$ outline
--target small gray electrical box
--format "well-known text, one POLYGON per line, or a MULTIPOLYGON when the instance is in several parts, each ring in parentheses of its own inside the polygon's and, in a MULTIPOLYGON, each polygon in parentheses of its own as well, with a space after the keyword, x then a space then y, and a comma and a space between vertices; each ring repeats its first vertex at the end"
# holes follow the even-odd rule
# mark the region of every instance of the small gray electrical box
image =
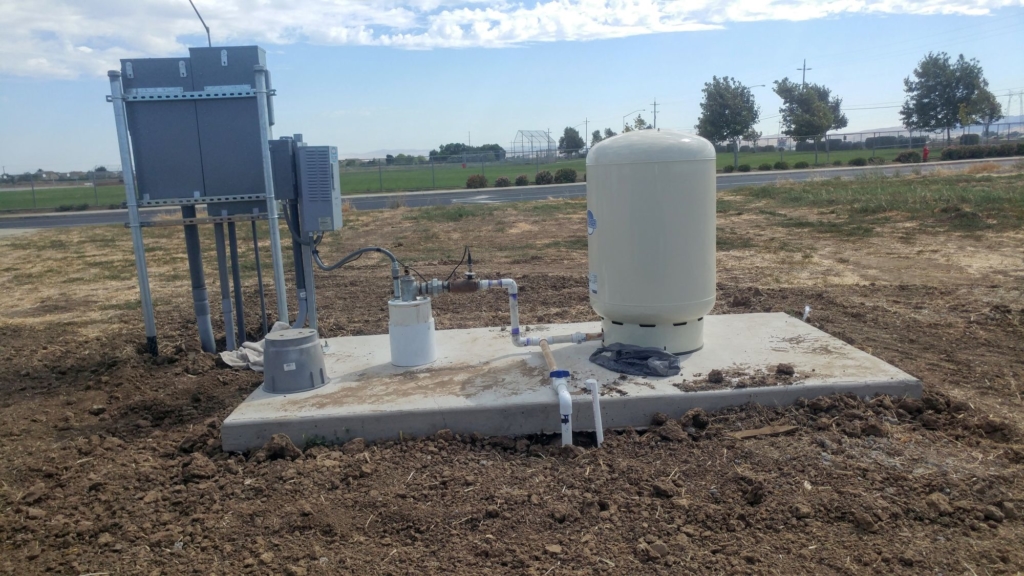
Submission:
POLYGON ((299 206, 301 218, 301 230, 303 234, 333 231, 342 229, 341 194, 339 180, 339 173, 337 148, 332 146, 299 146, 295 148, 297 181, 299 193, 299 206))

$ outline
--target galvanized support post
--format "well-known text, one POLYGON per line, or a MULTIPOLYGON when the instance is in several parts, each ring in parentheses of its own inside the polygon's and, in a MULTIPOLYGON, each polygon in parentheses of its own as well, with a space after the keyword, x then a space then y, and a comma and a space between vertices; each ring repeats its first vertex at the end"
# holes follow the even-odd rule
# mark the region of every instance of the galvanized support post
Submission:
POLYGON ((267 70, 265 66, 259 65, 254 67, 259 118, 263 168, 267 207, 273 274, 279 321, 289 322, 285 280, 281 249, 278 209, 274 192, 269 139, 270 132, 268 106, 267 79, 266 81, 267 70))
POLYGON ((140 297, 145 327, 147 350, 153 356, 158 356, 158 348, 155 322, 138 207, 131 156, 120 71, 108 71, 111 89, 111 100, 113 106, 127 205, 129 224, 132 236, 134 254, 139 286, 140 297))
POLYGON ((430 159, 431 170, 432 174, 432 188, 436 188, 436 180, 435 173, 434 160, 432 156, 430 159))

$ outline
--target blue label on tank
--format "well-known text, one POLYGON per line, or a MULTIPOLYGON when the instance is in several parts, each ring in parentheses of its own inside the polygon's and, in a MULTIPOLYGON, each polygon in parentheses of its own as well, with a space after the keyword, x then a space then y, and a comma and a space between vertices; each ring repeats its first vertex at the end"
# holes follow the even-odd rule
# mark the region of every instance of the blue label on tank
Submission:
POLYGON ((592 235, 595 231, 597 227, 597 222, 596 218, 591 210, 587 210, 587 227, 588 235, 592 235))

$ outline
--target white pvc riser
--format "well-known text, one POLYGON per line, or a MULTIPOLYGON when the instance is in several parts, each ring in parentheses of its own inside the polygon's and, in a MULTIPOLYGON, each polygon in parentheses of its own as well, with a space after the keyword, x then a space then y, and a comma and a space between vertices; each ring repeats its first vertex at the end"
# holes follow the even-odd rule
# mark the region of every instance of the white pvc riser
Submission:
MULTIPOLYGON (((559 404, 539 348, 514 348, 508 331, 497 328, 436 331, 437 360, 416 370, 393 366, 388 335, 333 338, 325 359, 330 383, 315 390, 294 394, 268 394, 257 388, 222 424, 222 440, 225 451, 242 451, 261 447, 274 433, 286 433, 298 446, 310 441, 343 442, 356 437, 378 440, 426 436, 441 430, 489 435, 515 435, 560 432, 559 404)), ((600 383, 602 416, 605 429, 647 426, 657 411, 676 418, 694 406, 712 410, 749 403, 788 405, 799 399, 837 393, 853 393, 865 398, 879 393, 920 397, 922 384, 916 378, 789 315, 778 313, 711 316, 704 317, 704 349, 681 358, 681 374, 666 378, 621 377, 588 361, 600 342, 551 346, 557 365, 572 373, 568 383, 573 402, 572 426, 575 431, 593 430, 592 398, 584 383, 589 378, 600 383), (790 384, 766 387, 736 387, 728 378, 722 389, 700 390, 710 369, 724 369, 728 375, 772 372, 779 363, 792 364, 797 372, 790 384)), ((536 327, 528 332, 529 337, 600 330, 600 322, 536 327)))
POLYGON ((435 338, 435 322, 432 316, 431 299, 426 298, 412 301, 390 300, 389 305, 389 340, 392 365, 399 367, 412 367, 421 366, 434 362, 437 357, 435 338))

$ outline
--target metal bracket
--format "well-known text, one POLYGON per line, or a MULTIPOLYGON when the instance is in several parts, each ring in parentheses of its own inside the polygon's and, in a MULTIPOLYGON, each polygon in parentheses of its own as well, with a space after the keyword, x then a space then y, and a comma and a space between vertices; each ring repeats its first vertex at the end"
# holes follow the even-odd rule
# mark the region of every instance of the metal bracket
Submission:
POLYGON ((263 194, 247 194, 243 195, 219 196, 196 197, 192 198, 186 197, 180 198, 152 199, 145 199, 139 202, 139 206, 168 206, 191 205, 208 204, 230 202, 255 201, 266 201, 266 196, 263 194))
POLYGON ((142 95, 165 94, 180 94, 184 93, 184 89, 180 87, 155 87, 153 88, 139 88, 129 89, 124 91, 124 95, 142 95))
MULTIPOLYGON (((194 225, 211 224, 235 222, 243 222, 267 220, 267 214, 262 214, 240 214, 232 216, 213 216, 168 220, 160 219, 162 220, 146 221, 140 222, 140 227, 174 227, 186 225, 194 225)), ((130 227, 128 223, 124 223, 125 228, 130 227)))
POLYGON ((215 99, 238 98, 255 97, 257 93, 248 86, 242 85, 237 89, 231 89, 223 91, 211 91, 207 90, 194 92, 168 91, 157 91, 154 88, 152 92, 138 94, 134 93, 125 95, 125 100, 134 102, 145 101, 184 100, 215 99))
POLYGON ((222 66, 226 66, 228 65, 227 54, 227 50, 222 49, 221 52, 221 64, 222 66))
POLYGON ((186 65, 184 60, 180 61, 179 62, 179 72, 181 77, 187 77, 186 65))
POLYGON ((133 67, 132 63, 130 62, 126 62, 125 65, 126 75, 129 79, 134 78, 133 67))

